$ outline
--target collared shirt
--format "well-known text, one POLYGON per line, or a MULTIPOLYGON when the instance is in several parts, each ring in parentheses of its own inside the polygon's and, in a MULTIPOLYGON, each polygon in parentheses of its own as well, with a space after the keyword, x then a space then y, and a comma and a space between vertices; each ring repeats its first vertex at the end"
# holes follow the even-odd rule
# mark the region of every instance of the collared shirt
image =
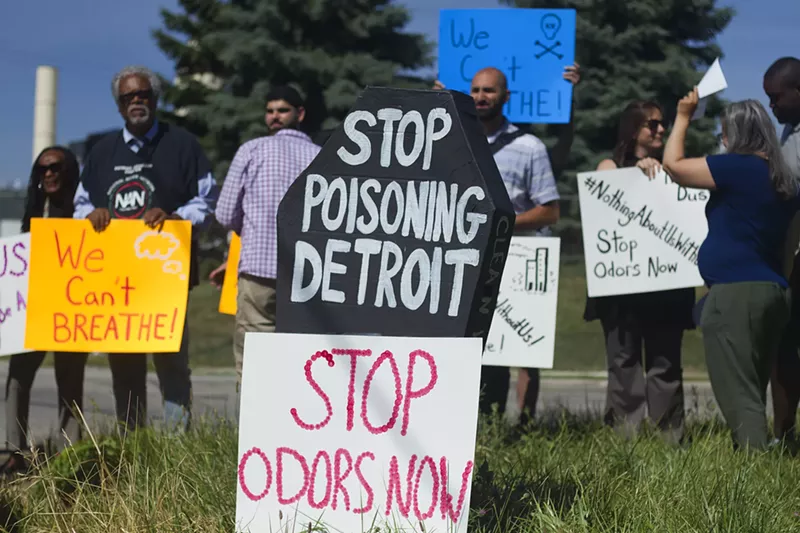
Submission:
MULTIPOLYGON (((175 214, 186 220, 190 221, 193 227, 197 229, 205 229, 211 222, 211 215, 214 211, 219 192, 219 188, 211 172, 198 178, 198 195, 182 206, 175 210, 175 214)), ((74 219, 85 218, 96 208, 91 201, 88 193, 80 182, 74 198, 74 219)), ((136 137, 125 127, 122 132, 124 141, 134 153, 138 153, 144 144, 144 141, 136 137)), ((159 122, 155 121, 152 127, 145 135, 146 141, 152 141, 158 132, 159 122)))
MULTIPOLYGON (((540 205, 560 199, 546 147, 542 141, 533 135, 525 134, 515 139, 494 154, 495 161, 512 203, 515 213, 520 214, 540 205)), ((499 130, 486 138, 491 145, 502 133, 514 133, 518 128, 506 120, 499 130)), ((551 235, 550 227, 544 227, 532 232, 525 231, 524 233, 542 236, 551 235)))
MULTIPOLYGON (((800 124, 795 125, 786 125, 782 133, 781 138, 782 152, 792 174, 796 181, 800 183, 800 124)), ((793 220, 789 228, 787 236, 786 262, 784 272, 788 276, 792 271, 793 263, 792 259, 800 252, 800 212, 793 220)))
POLYGON ((307 134, 292 129, 282 129, 271 136, 254 139, 242 145, 237 152, 231 164, 230 169, 223 185, 215 217, 225 227, 241 236, 241 250, 238 273, 264 278, 275 279, 277 275, 277 214, 279 204, 290 186, 318 154, 321 148, 313 143, 307 134))
POLYGON ((796 125, 786 125, 781 137, 782 151, 785 159, 792 173, 796 180, 800 181, 800 123, 796 125))

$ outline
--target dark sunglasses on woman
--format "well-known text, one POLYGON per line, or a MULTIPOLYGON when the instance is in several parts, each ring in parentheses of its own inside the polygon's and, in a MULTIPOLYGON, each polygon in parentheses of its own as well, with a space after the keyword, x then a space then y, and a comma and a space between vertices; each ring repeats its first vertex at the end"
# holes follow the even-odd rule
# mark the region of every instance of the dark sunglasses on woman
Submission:
POLYGON ((646 124, 649 130, 653 133, 657 133, 659 126, 663 127, 666 131, 667 127, 663 120, 651 119, 646 124))
POLYGON ((53 173, 58 173, 62 170, 63 166, 63 162, 56 162, 51 164, 47 165, 40 164, 36 165, 36 172, 41 175, 45 175, 49 170, 53 173))

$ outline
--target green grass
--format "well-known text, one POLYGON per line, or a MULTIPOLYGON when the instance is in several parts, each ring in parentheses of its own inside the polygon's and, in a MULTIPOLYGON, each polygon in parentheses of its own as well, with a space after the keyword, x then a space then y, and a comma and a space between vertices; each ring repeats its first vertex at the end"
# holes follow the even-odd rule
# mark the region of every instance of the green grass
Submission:
MULTIPOLYGON (((588 323, 582 320, 586 298, 586 285, 583 261, 564 260, 560 270, 557 326, 554 370, 589 371, 605 371, 604 341, 600 324, 596 321, 588 323)), ((191 292, 189 303, 190 356, 192 367, 232 368, 234 364, 232 352, 232 336, 235 318, 218 313, 219 290, 204 282, 191 292)), ((683 366, 685 372, 706 372, 701 336, 699 330, 685 332, 683 346, 683 366)), ((107 364, 105 358, 91 358, 90 364, 103 366, 107 364)))
MULTIPOLYGON (((557 415, 539 423, 531 433, 517 439, 505 427, 480 420, 470 516, 471 533, 648 533, 652 532, 753 533, 785 533, 800 530, 800 462, 781 449, 750 455, 733 451, 728 433, 717 424, 692 422, 688 429, 693 444, 678 449, 647 432, 631 442, 599 424, 596 418, 557 415)), ((188 435, 175 438, 146 429, 123 441, 116 437, 105 437, 79 444, 73 453, 63 453, 28 479, 3 488, 2 498, 18 521, 13 531, 20 533, 116 531, 120 532, 197 533, 234 531, 237 432, 229 423, 205 423, 188 435)))

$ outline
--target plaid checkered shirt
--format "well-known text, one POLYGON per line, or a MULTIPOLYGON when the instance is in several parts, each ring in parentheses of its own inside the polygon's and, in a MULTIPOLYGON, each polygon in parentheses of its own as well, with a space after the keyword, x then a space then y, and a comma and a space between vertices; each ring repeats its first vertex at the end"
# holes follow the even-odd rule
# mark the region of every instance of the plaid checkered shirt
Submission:
MULTIPOLYGON (((534 135, 526 134, 517 138, 499 150, 494 156, 495 161, 508 193, 516 214, 520 214, 537 206, 560 199, 546 147, 544 143, 534 135)), ((516 132, 518 128, 506 120, 499 130, 487 138, 489 143, 494 143, 501 134, 516 132)), ((526 231, 521 233, 544 236, 552 234, 548 226, 532 232, 526 231)))
POLYGON ((238 273, 264 278, 275 279, 277 274, 277 215, 279 203, 292 183, 306 168, 320 151, 320 147, 313 143, 307 134, 292 129, 282 129, 271 136, 258 138, 243 144, 236 153, 222 188, 216 211, 217 220, 225 227, 240 235, 242 244, 238 273))

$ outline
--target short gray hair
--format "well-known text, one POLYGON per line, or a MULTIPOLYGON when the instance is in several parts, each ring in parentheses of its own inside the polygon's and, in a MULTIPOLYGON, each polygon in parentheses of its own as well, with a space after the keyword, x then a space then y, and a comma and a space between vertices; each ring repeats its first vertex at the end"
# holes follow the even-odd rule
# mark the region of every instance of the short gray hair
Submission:
POLYGON ((726 109, 722 118, 723 131, 727 139, 727 153, 749 154, 762 156, 767 160, 771 179, 775 189, 781 197, 791 198, 797 195, 797 183, 790 170, 783 156, 775 128, 766 110, 761 103, 755 100, 750 99, 730 104, 726 109))
POLYGON ((112 93, 115 102, 119 102, 119 87, 122 79, 134 75, 143 77, 148 79, 156 101, 158 101, 161 94, 161 83, 160 79, 153 71, 146 67, 142 66, 127 66, 121 70, 113 77, 111 85, 112 93))

